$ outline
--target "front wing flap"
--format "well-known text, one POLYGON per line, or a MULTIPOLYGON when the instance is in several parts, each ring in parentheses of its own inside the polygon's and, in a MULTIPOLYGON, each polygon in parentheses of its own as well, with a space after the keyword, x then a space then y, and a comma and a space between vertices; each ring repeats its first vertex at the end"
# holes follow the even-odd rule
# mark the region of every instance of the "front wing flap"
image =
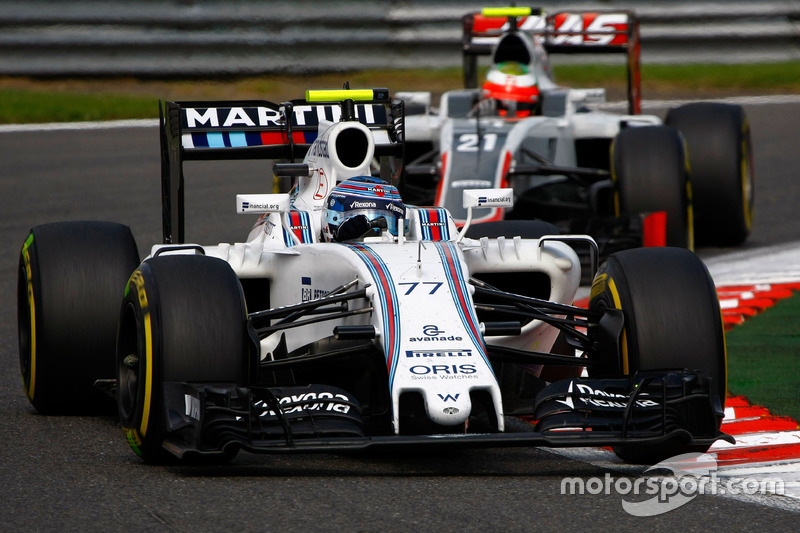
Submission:
POLYGON ((612 379, 581 379, 565 380, 554 383, 542 390, 537 396, 534 414, 537 431, 606 431, 617 432, 624 438, 637 435, 665 434, 683 429, 695 437, 710 438, 717 436, 724 412, 718 398, 709 394, 710 379, 697 373, 683 370, 666 372, 662 371, 640 372, 631 377, 612 379))
POLYGON ((534 424, 514 424, 515 432, 497 433, 455 433, 439 435, 367 435, 358 402, 346 391, 323 385, 245 388, 221 384, 209 385, 170 383, 164 384, 165 414, 169 431, 163 447, 177 456, 216 454, 235 447, 258 453, 300 453, 350 451, 378 448, 451 446, 456 447, 514 447, 527 446, 566 447, 634 445, 655 446, 666 443, 707 446, 719 439, 731 441, 731 437, 719 431, 723 412, 718 399, 709 395, 709 380, 693 371, 642 372, 632 377, 613 379, 574 379, 553 383, 541 391, 537 397, 534 424))

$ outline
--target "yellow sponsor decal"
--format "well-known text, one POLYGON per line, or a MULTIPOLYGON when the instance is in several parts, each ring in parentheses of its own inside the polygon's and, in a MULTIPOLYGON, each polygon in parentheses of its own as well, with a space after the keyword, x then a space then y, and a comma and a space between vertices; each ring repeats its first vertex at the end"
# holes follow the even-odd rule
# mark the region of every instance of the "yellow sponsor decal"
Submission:
POLYGON ((531 15, 532 11, 531 7, 496 7, 494 8, 483 8, 481 12, 483 16, 490 17, 522 17, 531 15))
POLYGON ((370 101, 374 99, 374 91, 371 89, 342 89, 338 90, 306 90, 306 102, 337 102, 349 99, 355 101, 370 101))

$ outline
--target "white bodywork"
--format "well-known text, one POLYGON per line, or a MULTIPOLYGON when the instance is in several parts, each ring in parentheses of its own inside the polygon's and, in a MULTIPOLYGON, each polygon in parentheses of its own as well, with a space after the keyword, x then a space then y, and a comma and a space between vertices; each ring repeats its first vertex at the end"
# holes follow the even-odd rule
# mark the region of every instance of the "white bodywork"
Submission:
MULTIPOLYGON (((299 178, 294 194, 239 195, 237 202, 238 213, 262 213, 245 242, 202 247, 206 255, 226 260, 240 278, 266 278, 270 280, 270 307, 279 307, 322 297, 336 288, 357 279, 359 289, 367 287, 367 301, 350 301, 350 307, 371 306, 372 312, 346 317, 340 325, 373 325, 377 334, 374 343, 385 355, 392 398, 394 431, 399 432, 399 396, 411 390, 422 394, 429 417, 438 424, 450 426, 464 425, 471 412, 470 393, 479 390, 490 393, 502 431, 504 411, 498 383, 487 358, 483 337, 472 301, 473 287, 468 281, 471 274, 493 272, 542 272, 550 279, 550 301, 572 303, 579 285, 580 267, 576 254, 567 244, 551 240, 541 242, 537 239, 458 239, 458 229, 450 216, 438 223, 439 240, 428 240, 430 222, 423 222, 426 209, 407 206, 405 230, 398 238, 387 233, 355 243, 326 242, 324 238, 324 209, 333 185, 352 176, 369 175, 374 146, 370 130, 354 121, 320 125, 320 134, 304 159, 310 174, 299 178), (368 139, 361 163, 351 166, 344 165, 336 153, 336 138, 341 134, 355 135, 359 132, 368 139), (303 227, 292 226, 289 211, 307 213, 303 227)), ((333 323, 322 322, 272 334, 261 341, 261 359, 269 359, 283 334, 288 352, 332 335, 333 323)), ((492 343, 528 350, 548 351, 559 331, 535 319, 523 327, 521 336, 491 337, 492 343)), ((197 253, 185 248, 161 253, 197 253)), ((152 253, 170 246, 156 245, 152 253)))

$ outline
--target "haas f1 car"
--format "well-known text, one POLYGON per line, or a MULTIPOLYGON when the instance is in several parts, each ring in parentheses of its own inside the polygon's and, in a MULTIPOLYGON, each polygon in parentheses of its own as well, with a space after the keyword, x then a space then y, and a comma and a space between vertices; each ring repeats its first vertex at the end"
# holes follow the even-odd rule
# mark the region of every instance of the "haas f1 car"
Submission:
POLYGON ((598 241, 602 256, 630 247, 668 245, 693 249, 696 235, 697 245, 728 246, 741 244, 750 232, 753 202, 753 170, 749 125, 745 111, 738 105, 710 102, 691 103, 670 109, 663 122, 658 116, 640 114, 639 31, 634 14, 626 11, 598 12, 563 12, 547 15, 529 8, 499 8, 466 15, 463 20, 464 88, 443 93, 437 110, 431 107, 431 93, 397 93, 408 101, 407 136, 409 158, 408 169, 415 201, 446 207, 459 225, 467 218, 460 197, 466 187, 514 188, 515 208, 482 209, 472 221, 490 223, 484 226, 474 225, 471 234, 493 236, 500 234, 491 222, 506 219, 537 219, 549 222, 565 233, 588 233, 598 241), (624 54, 627 58, 628 114, 604 112, 605 89, 570 89, 555 83, 549 57, 558 54, 624 54), (478 88, 478 56, 492 56, 485 83, 478 88))
MULTIPOLYGON (((582 272, 571 241, 595 242, 585 235, 469 239, 445 208, 406 205, 401 198, 404 106, 382 89, 307 92, 305 99, 277 104, 266 101, 208 102, 166 102, 161 112, 163 236, 142 261, 130 229, 117 223, 93 221, 55 223, 33 227, 21 250, 18 292, 21 371, 27 398, 40 413, 85 413, 107 406, 113 396, 129 446, 145 461, 229 461, 240 449, 258 453, 329 452, 412 446, 612 446, 628 461, 652 461, 688 450, 706 449, 719 438, 726 391, 725 343, 716 291, 705 267, 691 251, 679 248, 642 248, 613 254, 597 271, 587 305, 573 306, 582 272), (184 242, 183 161, 241 158, 275 159, 274 174, 295 178, 291 193, 237 194, 236 211, 255 220, 246 241, 208 245, 184 242)), ((512 205, 511 190, 464 189, 464 209, 512 205)))

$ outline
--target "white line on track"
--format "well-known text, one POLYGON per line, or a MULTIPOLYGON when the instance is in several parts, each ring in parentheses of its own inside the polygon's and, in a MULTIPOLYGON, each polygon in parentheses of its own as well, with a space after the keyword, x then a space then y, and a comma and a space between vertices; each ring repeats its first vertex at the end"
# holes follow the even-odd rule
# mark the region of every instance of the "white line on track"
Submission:
POLYGON ((74 130, 92 130, 126 128, 153 127, 157 127, 159 123, 157 119, 129 119, 127 120, 104 121, 92 122, 74 122, 54 123, 32 124, 18 124, 0 125, 0 133, 29 132, 74 130))
MULTIPOLYGON (((643 109, 660 109, 673 107, 690 103, 707 101, 712 102, 719 102, 751 106, 759 105, 780 104, 795 104, 800 103, 800 95, 796 94, 787 94, 785 95, 743 96, 720 98, 707 98, 672 100, 643 100, 641 105, 643 109)), ((627 111, 627 101, 602 103, 597 107, 606 111, 627 111)))
POLYGON ((717 287, 718 286, 742 284, 781 283, 800 281, 800 241, 771 246, 733 251, 711 257, 702 257, 717 287))

